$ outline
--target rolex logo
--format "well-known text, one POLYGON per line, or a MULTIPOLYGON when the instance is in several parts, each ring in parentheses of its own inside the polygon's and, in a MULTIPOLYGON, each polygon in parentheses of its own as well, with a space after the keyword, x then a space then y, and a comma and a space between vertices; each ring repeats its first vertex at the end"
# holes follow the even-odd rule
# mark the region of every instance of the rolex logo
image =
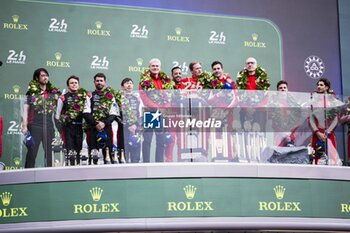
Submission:
POLYGON ((252 40, 250 41, 244 41, 244 45, 245 47, 260 48, 267 48, 267 46, 266 42, 258 41, 259 35, 256 33, 252 33, 251 36, 252 40))
POLYGON ((3 192, 0 196, 2 203, 4 206, 8 206, 9 205, 11 201, 12 195, 10 192, 3 192))
POLYGON ((176 27, 175 30, 176 35, 181 35, 182 29, 180 27, 176 27))
POLYGON ((102 27, 102 22, 100 21, 96 21, 95 24, 97 29, 101 29, 102 27))
POLYGON ((143 59, 141 58, 137 58, 136 61, 138 65, 138 66, 142 66, 143 62, 143 59))
POLYGON ((253 41, 257 41, 258 37, 258 34, 254 33, 253 32, 252 37, 253 41))
MULTIPOLYGON (((28 216, 27 211, 28 207, 13 207, 11 208, 6 206, 9 206, 12 198, 12 194, 9 192, 3 192, 0 196, 2 203, 5 208, 1 208, 0 211, 0 219, 3 218, 21 217, 25 217, 28 216)), ((14 204, 16 204, 15 202, 14 204)))
POLYGON ((98 201, 100 200, 103 192, 103 191, 104 190, 99 187, 95 187, 91 189, 90 192, 93 200, 97 202, 98 201))
POLYGON ((70 62, 66 61, 62 61, 62 53, 58 52, 56 52, 55 54, 54 52, 55 60, 50 60, 46 61, 46 66, 51 67, 69 68, 70 68, 70 62))
POLYGON ((13 160, 16 166, 19 166, 21 161, 22 160, 18 157, 15 157, 13 160))
POLYGON ((186 198, 190 200, 194 198, 195 194, 195 193, 197 189, 195 186, 192 185, 188 185, 184 187, 184 193, 185 191, 186 198))
POLYGON ((90 191, 92 198, 95 203, 76 204, 72 205, 74 206, 74 214, 92 214, 90 213, 98 214, 115 213, 120 212, 119 205, 119 203, 113 202, 108 203, 106 202, 101 201, 103 202, 96 203, 96 202, 100 201, 103 191, 103 189, 99 187, 94 187, 90 189, 90 191))
POLYGON ((284 195, 286 189, 282 186, 280 185, 278 185, 273 189, 275 193, 277 199, 279 200, 283 199, 284 195))
POLYGON ((18 85, 14 85, 13 88, 14 93, 18 94, 20 90, 20 86, 18 85))
POLYGON ((171 34, 173 35, 167 35, 167 40, 170 41, 174 42, 189 43, 190 41, 190 37, 186 36, 182 36, 181 33, 182 35, 182 28, 178 27, 176 27, 175 29, 174 27, 175 33, 175 35, 171 34))
POLYGON ((28 30, 28 25, 26 24, 20 24, 19 21, 20 16, 18 15, 13 15, 11 16, 12 18, 12 22, 6 23, 6 22, 2 24, 4 29, 17 30, 28 30))
POLYGON ((57 60, 59 61, 60 59, 61 61, 62 55, 60 52, 57 52, 54 54, 56 59, 57 60))
POLYGON ((137 58, 136 60, 135 58, 136 64, 132 65, 128 67, 129 72, 135 72, 139 73, 140 72, 144 72, 142 71, 148 67, 143 67, 143 62, 145 61, 141 58, 137 58))
POLYGON ((281 212, 279 211, 286 212, 295 212, 302 211, 301 202, 295 201, 282 201, 282 198, 283 200, 286 189, 282 185, 278 185, 273 188, 275 195, 278 200, 279 201, 259 201, 259 211, 274 211, 281 212))
POLYGON ((87 34, 93 36, 111 36, 111 31, 109 30, 102 30, 102 25, 104 24, 100 21, 95 21, 95 28, 88 28, 87 30, 87 34))
POLYGON ((18 23, 19 19, 19 16, 17 15, 13 15, 12 18, 14 23, 18 23))
POLYGON ((187 200, 183 201, 176 202, 174 201, 169 201, 167 206, 167 210, 170 212, 177 212, 190 211, 188 212, 197 211, 212 211, 214 210, 213 203, 212 201, 205 201, 199 200, 195 201, 191 200, 195 197, 196 190, 198 189, 194 186, 192 185, 187 185, 183 188, 187 200))

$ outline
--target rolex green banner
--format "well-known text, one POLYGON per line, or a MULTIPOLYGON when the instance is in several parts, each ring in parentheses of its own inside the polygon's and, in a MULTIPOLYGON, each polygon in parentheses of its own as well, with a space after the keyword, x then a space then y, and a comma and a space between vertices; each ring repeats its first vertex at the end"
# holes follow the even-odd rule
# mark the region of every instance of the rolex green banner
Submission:
POLYGON ((291 217, 324 218, 350 218, 350 204, 348 196, 350 185, 348 181, 342 181, 279 179, 255 179, 249 178, 243 179, 221 178, 201 178, 199 179, 149 179, 97 181, 86 181, 9 185, 0 186, 0 224, 11 223, 68 220, 101 219, 136 218, 189 217, 291 217))

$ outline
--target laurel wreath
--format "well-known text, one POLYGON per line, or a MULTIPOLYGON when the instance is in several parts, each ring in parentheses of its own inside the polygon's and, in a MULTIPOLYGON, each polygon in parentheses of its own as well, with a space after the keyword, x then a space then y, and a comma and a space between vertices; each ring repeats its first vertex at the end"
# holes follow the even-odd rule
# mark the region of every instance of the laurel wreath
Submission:
MULTIPOLYGON (((258 90, 268 90, 269 86, 270 88, 269 78, 267 74, 264 69, 259 66, 258 66, 255 71, 256 78, 255 82, 258 90)), ((247 87, 248 77, 248 70, 246 69, 244 69, 238 73, 237 78, 237 85, 239 89, 243 89, 244 91, 247 87)))
POLYGON ((98 121, 104 118, 106 118, 109 113, 111 105, 112 104, 115 91, 109 86, 105 88, 100 95, 99 105, 98 105, 97 109, 93 111, 93 117, 95 121, 98 121))
POLYGON ((58 88, 52 85, 50 81, 46 84, 46 91, 49 95, 44 95, 42 90, 38 81, 34 80, 31 80, 28 87, 29 94, 31 95, 31 102, 34 107, 34 108, 37 113, 45 115, 54 113, 56 109, 57 103, 58 98, 61 93, 58 88))
POLYGON ((223 87, 223 85, 219 79, 209 72, 204 71, 197 77, 199 82, 203 88, 204 89, 222 89, 223 87))
MULTIPOLYGON (((156 89, 155 85, 152 80, 150 69, 145 69, 141 74, 140 84, 143 90, 154 90, 156 89)), ((162 71, 161 70, 159 74, 162 82, 163 89, 174 89, 175 85, 175 83, 162 71)))
MULTIPOLYGON (((77 93, 74 98, 74 101, 72 101, 68 102, 68 108, 60 117, 60 121, 64 124, 66 124, 70 122, 75 120, 83 111, 86 98, 87 94, 87 92, 85 89, 81 88, 79 88, 77 93)), ((64 101, 64 96, 63 94, 60 98, 64 101)))
MULTIPOLYGON (((162 104, 170 102, 171 98, 171 92, 159 91, 153 91, 157 89, 156 88, 154 83, 152 80, 150 69, 146 69, 141 73, 140 84, 142 90, 145 90, 148 96, 153 102, 157 103, 162 104)), ((160 71, 159 75, 161 80, 163 89, 167 90, 175 88, 175 84, 164 72, 160 71)))

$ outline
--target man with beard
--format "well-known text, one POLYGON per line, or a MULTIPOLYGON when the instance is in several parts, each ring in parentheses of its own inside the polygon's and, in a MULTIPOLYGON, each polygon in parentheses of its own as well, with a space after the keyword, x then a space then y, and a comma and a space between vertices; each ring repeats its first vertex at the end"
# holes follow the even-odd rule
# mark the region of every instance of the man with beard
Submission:
POLYGON ((286 147, 286 146, 290 147, 295 145, 295 136, 294 132, 298 119, 301 119, 300 113, 296 107, 296 102, 293 97, 287 94, 288 90, 288 82, 283 80, 282 80, 277 83, 276 88, 278 92, 275 100, 271 100, 275 105, 271 112, 272 126, 274 130, 275 136, 275 144, 281 147, 286 147))
POLYGON ((183 82, 182 81, 182 69, 178 66, 171 68, 171 70, 172 78, 175 84, 175 89, 185 89, 185 86, 183 82))
MULTIPOLYGON (((86 103, 84 107, 84 111, 83 115, 88 124, 89 128, 87 132, 87 141, 89 148, 89 165, 91 162, 91 151, 99 149, 103 150, 104 164, 109 162, 106 158, 106 148, 108 148, 110 153, 113 149, 113 136, 111 123, 115 120, 117 116, 120 116, 119 108, 116 102, 114 95, 114 91, 108 85, 106 88, 106 76, 102 73, 97 73, 94 77, 94 84, 96 89, 92 92, 91 97, 86 103)), ((92 161, 96 164, 97 160, 92 161)))
MULTIPOLYGON (((181 90, 186 89, 186 87, 182 81, 182 70, 180 67, 176 66, 171 69, 171 73, 172 79, 175 84, 175 89, 179 90, 175 92, 177 97, 173 99, 171 108, 167 113, 171 115, 173 120, 180 120, 181 118, 181 100, 182 102, 181 95, 183 94, 181 90)), ((165 162, 173 162, 173 151, 176 140, 177 146, 177 161, 180 161, 181 139, 180 131, 182 131, 178 128, 172 127, 169 130, 169 134, 171 135, 172 141, 172 142, 165 145, 165 162)))
POLYGON ((40 143, 42 142, 44 151, 45 161, 45 166, 50 167, 52 166, 52 141, 54 137, 54 131, 53 114, 56 107, 59 94, 58 88, 52 85, 49 80, 49 72, 44 68, 40 68, 34 71, 33 78, 29 85, 24 104, 22 116, 22 132, 25 136, 25 140, 27 140, 27 146, 28 150, 26 156, 25 168, 34 168, 37 155, 40 143))

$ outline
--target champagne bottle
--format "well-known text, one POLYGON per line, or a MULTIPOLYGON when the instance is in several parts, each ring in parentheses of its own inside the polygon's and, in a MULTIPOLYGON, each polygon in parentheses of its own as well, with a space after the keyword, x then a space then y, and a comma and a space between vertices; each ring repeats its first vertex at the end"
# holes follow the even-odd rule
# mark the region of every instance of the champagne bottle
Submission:
POLYGON ((80 159, 81 157, 80 165, 83 166, 84 166, 88 164, 88 149, 86 148, 84 148, 81 150, 81 154, 80 159))
POLYGON ((93 161, 93 165, 94 163, 96 165, 98 161, 98 150, 96 149, 92 149, 91 153, 91 157, 93 161))
POLYGON ((76 161, 77 153, 75 150, 71 150, 70 159, 70 166, 75 166, 76 165, 76 161))
POLYGON ((111 164, 111 160, 109 151, 109 147, 106 147, 106 159, 105 157, 106 164, 111 164))
POLYGON ((123 163, 126 163, 124 151, 124 149, 121 149, 121 153, 120 151, 121 155, 121 161, 119 162, 123 163))
POLYGON ((66 157, 66 165, 68 166, 72 166, 72 159, 74 155, 73 154, 73 150, 69 150, 66 157))
POLYGON ((119 162, 118 149, 115 147, 113 147, 113 158, 114 164, 118 164, 119 162))
POLYGON ((102 149, 101 147, 99 150, 98 157, 99 155, 98 165, 103 165, 104 163, 102 149))

